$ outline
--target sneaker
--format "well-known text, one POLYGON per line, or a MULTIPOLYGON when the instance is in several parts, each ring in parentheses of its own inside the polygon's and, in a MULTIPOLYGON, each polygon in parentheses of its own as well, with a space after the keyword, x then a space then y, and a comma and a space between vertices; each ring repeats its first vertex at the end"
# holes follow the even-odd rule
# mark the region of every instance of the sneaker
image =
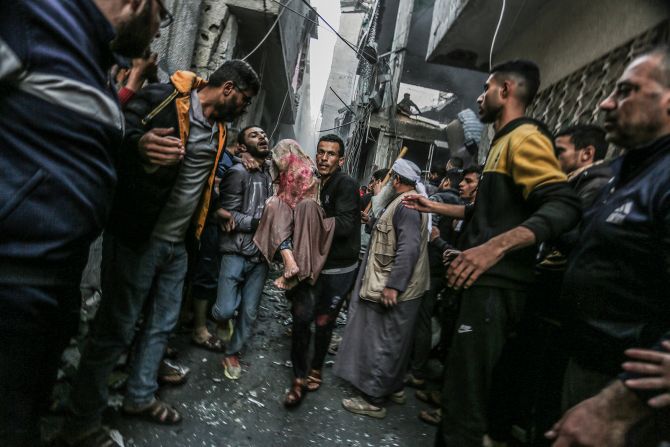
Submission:
POLYGON ((241 375, 241 367, 239 361, 238 355, 230 355, 232 356, 227 356, 223 359, 222 364, 224 368, 224 374, 228 379, 233 380, 238 380, 241 375))

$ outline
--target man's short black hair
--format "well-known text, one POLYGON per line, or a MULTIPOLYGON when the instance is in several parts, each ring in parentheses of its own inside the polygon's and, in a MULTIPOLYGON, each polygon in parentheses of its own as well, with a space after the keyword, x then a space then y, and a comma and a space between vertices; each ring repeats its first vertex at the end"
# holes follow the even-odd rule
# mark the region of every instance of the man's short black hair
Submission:
POLYGON ((339 157, 344 157, 345 147, 343 140, 337 135, 335 134, 327 134, 322 136, 321 136, 317 144, 323 141, 337 143, 339 146, 339 157))
POLYGON ((240 144, 245 144, 245 141, 246 133, 249 129, 254 128, 260 128, 260 126, 255 124, 253 124, 245 127, 240 130, 237 135, 237 142, 240 144))
POLYGON ((463 170, 463 177, 468 174, 476 173, 479 176, 481 176, 483 169, 484 168, 480 165, 471 165, 469 166, 463 170))
POLYGON ((446 171, 444 178, 449 179, 451 188, 456 188, 459 183, 461 182, 464 175, 464 171, 459 168, 453 168, 446 171))
POLYGON ((447 173, 446 172, 445 166, 436 164, 432 164, 430 171, 431 174, 435 173, 436 174, 440 177, 445 177, 443 176, 447 173))
POLYGON ((233 82, 238 89, 243 91, 250 90, 256 95, 260 88, 260 82, 257 74, 250 64, 241 60, 230 60, 225 62, 215 71, 211 74, 208 81, 208 85, 214 87, 218 87, 229 81, 233 82))
POLYGON ((380 181, 384 179, 388 173, 390 169, 379 169, 372 173, 372 179, 376 181, 380 181))
POLYGON ((494 74, 497 78, 514 77, 520 87, 518 90, 520 100, 527 106, 531 104, 540 86, 540 74, 539 67, 534 62, 520 59, 515 59, 498 64, 491 69, 490 74, 494 74))
POLYGON ((591 145, 595 148, 594 161, 598 161, 604 159, 607 153, 608 148, 608 144, 605 138, 606 133, 600 126, 585 124, 578 124, 561 130, 556 134, 556 138, 563 136, 569 136, 576 150, 583 149, 590 145, 591 145))

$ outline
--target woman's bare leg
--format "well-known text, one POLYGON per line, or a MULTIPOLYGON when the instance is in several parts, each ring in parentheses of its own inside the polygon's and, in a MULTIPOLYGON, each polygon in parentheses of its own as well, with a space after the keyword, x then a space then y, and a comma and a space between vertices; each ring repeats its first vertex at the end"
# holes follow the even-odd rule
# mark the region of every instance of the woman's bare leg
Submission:
POLYGON ((284 270, 283 277, 287 279, 294 277, 299 273, 299 268, 296 262, 291 249, 281 249, 280 252, 283 262, 284 266, 284 270))

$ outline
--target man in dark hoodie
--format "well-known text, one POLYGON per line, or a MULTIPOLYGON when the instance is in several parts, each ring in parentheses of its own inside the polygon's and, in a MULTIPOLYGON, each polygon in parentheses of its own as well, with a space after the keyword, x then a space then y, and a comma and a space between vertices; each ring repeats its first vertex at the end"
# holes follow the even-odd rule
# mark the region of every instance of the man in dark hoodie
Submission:
POLYGON ((484 93, 478 98, 480 121, 492 124, 496 132, 487 156, 474 205, 450 205, 433 202, 419 196, 409 197, 404 200, 418 209, 468 219, 468 223, 459 241, 458 248, 463 250, 451 263, 448 269, 448 285, 457 289, 464 288, 453 340, 446 364, 447 373, 443 397, 443 417, 436 445, 480 447, 489 427, 487 412, 493 371, 508 340, 516 331, 525 303, 528 287, 532 283, 536 244, 556 237, 574 227, 582 214, 579 200, 568 184, 554 154, 553 139, 543 124, 526 117, 525 112, 539 88, 540 76, 538 67, 530 61, 514 60, 493 67, 484 87, 484 93))
POLYGON ((80 304, 79 282, 87 260, 89 246, 101 232, 110 208, 116 177, 113 161, 114 152, 122 136, 123 118, 114 93, 108 84, 108 71, 114 62, 114 53, 136 58, 143 54, 161 23, 168 25, 172 18, 159 0, 25 0, 20 2, 4 2, 0 23, 0 235, 0 397, 0 446, 39 446, 39 417, 55 380, 60 354, 77 329, 80 304))
POLYGON ((311 287, 306 280, 291 290, 293 324, 291 356, 293 364, 294 382, 285 400, 285 405, 290 407, 299 404, 305 390, 315 391, 320 387, 322 378, 322 369, 337 316, 346 297, 353 285, 357 271, 360 246, 360 199, 357 181, 342 171, 341 167, 344 163, 345 149, 343 141, 336 135, 329 134, 321 137, 317 145, 316 158, 317 169, 321 180, 320 200, 326 216, 335 218, 335 230, 330 250, 324 266, 316 283, 311 287), (313 357, 310 365, 308 356, 311 337, 311 325, 314 321, 315 327, 315 340, 313 357))

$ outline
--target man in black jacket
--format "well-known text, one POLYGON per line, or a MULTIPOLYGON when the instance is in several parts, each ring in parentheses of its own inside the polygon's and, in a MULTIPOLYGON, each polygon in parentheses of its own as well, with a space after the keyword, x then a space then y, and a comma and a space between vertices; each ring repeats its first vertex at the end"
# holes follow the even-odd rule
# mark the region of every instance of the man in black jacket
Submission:
POLYGON ((604 130, 597 126, 581 124, 569 127, 558 132, 555 137, 556 154, 561 168, 568 177, 568 181, 582 201, 583 208, 587 208, 591 206, 600 191, 612 176, 609 164, 604 162, 608 147, 604 130))
POLYGON ((564 279, 562 299, 571 311, 574 321, 568 332, 573 340, 563 393, 565 408, 578 403, 568 411, 548 435, 556 440, 554 446, 623 445, 623 436, 633 424, 653 412, 646 404, 652 394, 662 394, 663 390, 630 390, 630 379, 654 375, 654 368, 645 369, 645 373, 622 371, 620 366, 625 360, 624 351, 629 348, 642 347, 663 351, 661 341, 670 335, 670 308, 667 291, 670 280, 670 151, 670 50, 665 46, 636 58, 624 71, 613 91, 601 104, 608 141, 627 149, 627 153, 612 162, 613 179, 596 199, 596 204, 585 213, 578 242, 571 253, 564 279))
POLYGON ((320 201, 327 217, 335 217, 335 229, 330 251, 317 282, 311 287, 306 281, 301 283, 291 291, 293 324, 291 357, 295 379, 291 389, 286 397, 285 404, 289 406, 297 405, 301 401, 303 390, 316 391, 321 385, 322 369, 336 319, 342 305, 354 282, 357 270, 360 245, 360 199, 357 182, 341 170, 344 160, 344 142, 336 135, 330 134, 321 137, 317 145, 316 162, 321 181, 320 201), (315 323, 315 339, 314 354, 309 367, 308 358, 312 323, 315 323))
POLYGON ((75 443, 90 437, 99 444, 105 435, 100 429, 102 413, 107 403, 107 379, 122 353, 126 352, 134 338, 136 349, 132 358, 123 409, 126 414, 145 418, 161 424, 176 424, 182 418, 174 408, 155 398, 158 367, 170 334, 178 319, 187 264, 185 241, 190 227, 197 238, 202 230, 209 207, 217 163, 225 146, 225 123, 241 115, 259 88, 258 78, 251 66, 241 61, 227 61, 205 81, 190 72, 176 72, 168 84, 153 84, 140 91, 126 106, 126 134, 119 159, 119 184, 103 242, 103 299, 91 329, 91 336, 83 353, 71 396, 73 415, 66 425, 65 438, 75 443), (135 328, 143 308, 145 312, 143 330, 135 338, 135 328))
POLYGON ((113 161, 116 148, 123 135, 123 117, 114 92, 110 90, 108 72, 114 61, 114 53, 129 57, 141 57, 162 22, 168 24, 170 15, 158 0, 129 1, 125 0, 25 0, 20 2, 4 2, 0 23, 0 218, 0 410, 0 446, 39 446, 40 417, 55 381, 60 355, 72 336, 76 334, 81 303, 79 285, 91 243, 97 238, 108 215, 116 180, 113 161))

